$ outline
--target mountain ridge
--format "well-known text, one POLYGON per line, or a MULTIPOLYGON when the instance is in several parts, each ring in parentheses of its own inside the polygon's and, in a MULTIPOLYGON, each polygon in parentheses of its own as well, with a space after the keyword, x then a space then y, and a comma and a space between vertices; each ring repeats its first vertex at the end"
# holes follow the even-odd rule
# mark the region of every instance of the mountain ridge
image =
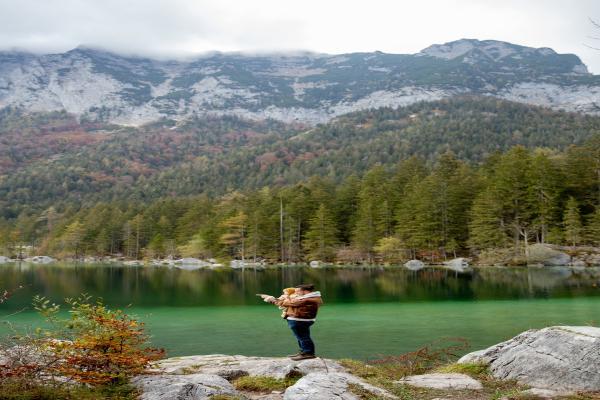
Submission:
POLYGON ((229 115, 257 120, 270 118, 285 122, 299 122, 314 125, 350 112, 379 107, 400 107, 422 101, 432 101, 463 94, 486 95, 514 101, 585 113, 600 113, 600 76, 590 74, 579 58, 572 54, 559 54, 548 48, 537 49, 494 40, 461 39, 443 44, 434 44, 415 54, 351 53, 334 55, 304 52, 270 54, 212 53, 187 60, 161 60, 137 56, 124 56, 104 50, 80 47, 64 53, 40 55, 20 52, 0 52, 0 108, 15 107, 30 112, 66 111, 85 121, 99 121, 136 126, 166 118, 178 121, 196 117, 229 115))

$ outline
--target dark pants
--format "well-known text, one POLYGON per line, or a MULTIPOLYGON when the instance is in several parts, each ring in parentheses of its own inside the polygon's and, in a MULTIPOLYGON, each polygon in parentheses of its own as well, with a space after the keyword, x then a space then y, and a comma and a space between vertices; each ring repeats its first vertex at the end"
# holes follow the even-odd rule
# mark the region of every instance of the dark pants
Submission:
POLYGON ((310 326, 315 323, 312 321, 302 321, 288 320, 288 325, 294 334, 298 341, 299 347, 302 353, 309 354, 315 354, 315 346, 310 336, 310 326))

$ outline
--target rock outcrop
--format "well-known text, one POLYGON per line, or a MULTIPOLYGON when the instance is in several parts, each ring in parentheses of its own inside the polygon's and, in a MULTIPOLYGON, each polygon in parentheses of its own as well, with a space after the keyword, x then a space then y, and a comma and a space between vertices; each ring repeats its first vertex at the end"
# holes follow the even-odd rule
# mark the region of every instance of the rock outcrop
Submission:
POLYGON ((404 265, 407 269, 415 271, 419 270, 425 267, 425 264, 420 260, 414 259, 406 262, 404 265))
POLYGON ((571 262, 571 256, 561 251, 554 249, 548 245, 542 244, 535 244, 529 247, 529 263, 537 263, 542 264, 546 266, 568 266, 571 262))
POLYGON ((300 361, 296 361, 286 358, 274 358, 262 357, 215 355, 203 355, 199 356, 175 357, 160 361, 157 366, 160 371, 167 374, 186 374, 199 373, 217 375, 230 380, 240 376, 265 376, 282 379, 286 377, 303 376, 313 372, 327 373, 332 372, 345 372, 344 368, 335 361, 319 358, 300 361))
MULTIPOLYGON (((132 382, 141 390, 141 400, 156 400, 169 399, 192 400, 206 399, 219 395, 242 399, 285 400, 358 400, 364 398, 397 399, 395 395, 382 388, 377 387, 350 373, 336 361, 318 358, 310 360, 296 361, 285 358, 279 358, 215 355, 176 357, 162 360, 156 364, 153 373, 135 378, 132 382), (241 376, 268 377, 280 379, 292 377, 300 378, 283 392, 260 394, 237 391, 232 382, 241 376)), ((600 392, 600 328, 586 327, 555 326, 538 330, 529 330, 509 340, 485 349, 465 355, 457 362, 486 364, 496 379, 517 381, 522 394, 544 398, 554 398, 576 392, 600 392), (526 391, 520 385, 530 386, 526 391)), ((484 389, 482 383, 465 374, 455 373, 428 373, 430 374, 408 376, 394 383, 443 391, 464 390, 478 391, 484 389)))
POLYGON ((281 379, 288 377, 301 377, 298 381, 283 393, 260 396, 265 399, 296 399, 327 400, 332 399, 357 400, 362 398, 353 392, 354 387, 380 398, 395 399, 393 395, 382 389, 369 384, 361 379, 346 372, 340 364, 334 361, 320 358, 300 361, 295 361, 285 358, 278 358, 214 355, 204 355, 201 356, 175 357, 159 361, 152 374, 138 377, 132 381, 142 392, 141 400, 157 400, 170 399, 193 400, 206 399, 216 395, 227 395, 245 398, 245 394, 237 391, 229 381, 244 376, 269 377, 281 379))
POLYGON ((467 390, 479 390, 483 389, 483 385, 478 381, 468 375, 457 373, 432 373, 430 374, 417 375, 409 376, 398 381, 395 383, 405 384, 418 387, 436 389, 467 390))
POLYGON ((487 349, 468 354, 460 359, 458 363, 483 363, 489 365, 490 372, 498 379, 513 379, 522 384, 528 385, 534 388, 551 390, 562 393, 581 391, 600 391, 600 328, 583 326, 579 327, 561 326, 556 326, 537 330, 529 330, 509 340, 493 346, 487 349))
POLYGON ((141 391, 140 400, 164 400, 168 399, 187 400, 195 400, 206 399, 216 395, 229 395, 234 396, 239 394, 230 382, 220 376, 207 374, 171 375, 148 375, 135 378, 133 382, 141 391))
POLYGON ((361 379, 351 374, 341 372, 323 373, 316 372, 308 374, 302 378, 295 384, 287 389, 284 394, 284 400, 329 400, 333 399, 348 400, 358 400, 363 398, 353 392, 351 386, 359 387, 361 391, 365 391, 377 398, 396 399, 397 397, 382 389, 369 384, 365 382, 361 379))

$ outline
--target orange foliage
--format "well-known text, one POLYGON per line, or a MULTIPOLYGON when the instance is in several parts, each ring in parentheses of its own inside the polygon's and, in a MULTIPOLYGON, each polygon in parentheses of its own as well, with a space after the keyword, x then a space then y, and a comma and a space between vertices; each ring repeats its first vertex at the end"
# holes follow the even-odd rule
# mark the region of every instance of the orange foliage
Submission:
POLYGON ((48 305, 48 301, 38 297, 36 307, 48 320, 54 326, 61 326, 61 330, 43 332, 43 336, 54 338, 45 342, 44 351, 52 355, 58 361, 48 367, 52 375, 57 375, 92 385, 103 385, 123 382, 134 376, 144 373, 152 362, 164 357, 164 350, 145 346, 150 339, 144 329, 144 324, 127 315, 121 310, 110 310, 100 302, 91 305, 88 297, 84 296, 75 301, 67 299, 67 303, 71 305, 71 319, 65 320, 58 319, 58 306, 48 305))

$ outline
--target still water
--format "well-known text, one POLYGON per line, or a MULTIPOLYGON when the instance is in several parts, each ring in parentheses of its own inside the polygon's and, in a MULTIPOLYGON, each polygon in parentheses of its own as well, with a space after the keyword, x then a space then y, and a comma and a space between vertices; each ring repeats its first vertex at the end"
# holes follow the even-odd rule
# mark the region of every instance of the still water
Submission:
POLYGON ((25 310, 7 318, 14 323, 25 326, 39 324, 40 320, 30 308, 31 297, 38 293, 57 302, 66 297, 76 297, 82 292, 102 299, 113 307, 128 307, 128 312, 145 321, 156 345, 166 348, 169 356, 216 353, 275 356, 296 352, 295 342, 276 307, 263 303, 256 293, 279 294, 282 288, 300 283, 313 283, 322 291, 325 304, 313 329, 318 354, 329 357, 373 358, 382 355, 404 353, 445 337, 460 337, 469 340, 473 351, 509 338, 526 329, 558 324, 585 325, 600 323, 600 269, 542 268, 481 268, 466 274, 430 268, 415 272, 400 268, 351 268, 317 269, 292 267, 257 271, 250 270, 190 271, 164 267, 136 267, 105 265, 54 264, 50 265, 0 264, 0 290, 24 285, 6 304, 0 305, 0 318, 17 310, 25 310))

